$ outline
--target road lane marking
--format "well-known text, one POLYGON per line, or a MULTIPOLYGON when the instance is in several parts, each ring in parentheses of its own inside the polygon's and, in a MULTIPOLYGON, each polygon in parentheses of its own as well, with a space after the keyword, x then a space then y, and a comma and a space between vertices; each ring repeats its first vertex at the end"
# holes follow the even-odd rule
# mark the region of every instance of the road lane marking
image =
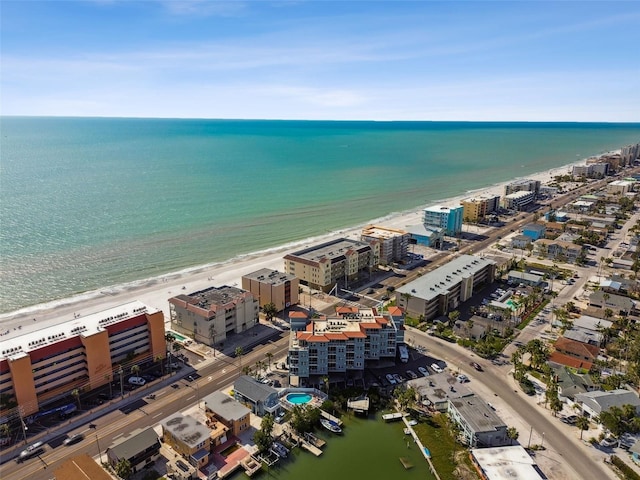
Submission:
POLYGON ((162 413, 164 412, 160 412, 155 415, 151 417, 154 419, 164 414, 162 413))

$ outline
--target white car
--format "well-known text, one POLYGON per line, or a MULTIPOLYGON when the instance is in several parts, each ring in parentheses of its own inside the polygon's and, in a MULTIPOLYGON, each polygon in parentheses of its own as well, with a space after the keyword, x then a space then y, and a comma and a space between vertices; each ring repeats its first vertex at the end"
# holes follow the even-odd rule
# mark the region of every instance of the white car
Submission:
POLYGON ((469 382, 470 381, 468 377, 466 375, 462 374, 461 374, 457 376, 457 378, 458 382, 463 383, 469 382))
POLYGON ((421 366, 417 368, 421 375, 423 375, 425 377, 429 376, 429 373, 426 367, 421 366))
POLYGON ((393 375, 391 374, 386 374, 386 378, 388 382, 392 385, 395 385, 397 383, 393 375))
POLYGON ((435 371, 437 373, 442 373, 444 370, 436 363, 434 363, 430 365, 431 369, 435 371))

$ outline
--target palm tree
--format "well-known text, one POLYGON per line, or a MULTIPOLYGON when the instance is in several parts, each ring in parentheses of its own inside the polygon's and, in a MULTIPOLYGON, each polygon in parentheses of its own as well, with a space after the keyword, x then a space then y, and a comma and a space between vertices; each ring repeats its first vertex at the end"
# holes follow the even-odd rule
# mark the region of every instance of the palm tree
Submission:
POLYGON ((276 306, 273 302, 272 302, 265 304, 263 307, 263 313, 265 314, 265 318, 268 322, 272 321, 275 316, 278 312, 278 310, 276 306))
POLYGON ((324 376, 322 379, 323 382, 325 386, 325 390, 327 394, 328 397, 329 393, 329 378, 328 376, 324 376))
POLYGON ((130 370, 133 376, 138 376, 138 375, 140 371, 141 370, 139 365, 133 365, 130 370))
POLYGON ((452 327, 454 326, 456 322, 460 317, 460 312, 456 310, 452 310, 454 311, 449 312, 448 316, 449 320, 449 326, 452 327))
POLYGON ((268 368, 271 369, 271 362, 274 355, 270 352, 267 352, 266 355, 268 362, 268 368))
POLYGON ((244 352, 242 346, 238 346, 237 348, 236 346, 235 353, 236 357, 238 357, 239 361, 239 365, 241 368, 242 364, 242 357, 244 352))
POLYGON ((509 427, 506 432, 507 436, 511 441, 511 445, 513 445, 513 442, 518 439, 519 435, 519 433, 515 427, 509 427))
POLYGON ((72 390, 71 394, 76 400, 78 404, 78 408, 81 409, 80 396, 80 390, 76 388, 77 389, 72 390))
POLYGON ((582 415, 577 418, 576 422, 576 426, 580 429, 580 440, 582 440, 584 431, 589 429, 590 423, 589 419, 586 415, 582 415))
POLYGON ((156 363, 160 362, 161 374, 163 377, 164 375, 164 366, 163 357, 160 355, 156 355, 156 356, 154 359, 156 363))
POLYGON ((10 434, 10 429, 9 424, 5 423, 1 423, 3 424, 0 424, 0 437, 8 437, 10 434))

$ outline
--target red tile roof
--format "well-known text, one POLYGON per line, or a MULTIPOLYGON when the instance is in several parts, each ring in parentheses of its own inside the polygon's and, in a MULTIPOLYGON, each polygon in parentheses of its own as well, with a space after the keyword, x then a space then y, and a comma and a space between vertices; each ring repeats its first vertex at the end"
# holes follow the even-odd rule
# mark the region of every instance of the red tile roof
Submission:
POLYGON ((550 356, 548 360, 555 363, 566 366, 578 369, 583 369, 590 370, 593 364, 592 362, 588 361, 582 360, 578 358, 563 354, 559 352, 553 352, 550 356))
POLYGON ((594 359, 598 356, 600 349, 598 346, 587 344, 562 337, 560 337, 554 344, 555 349, 561 353, 577 357, 590 359, 594 359))

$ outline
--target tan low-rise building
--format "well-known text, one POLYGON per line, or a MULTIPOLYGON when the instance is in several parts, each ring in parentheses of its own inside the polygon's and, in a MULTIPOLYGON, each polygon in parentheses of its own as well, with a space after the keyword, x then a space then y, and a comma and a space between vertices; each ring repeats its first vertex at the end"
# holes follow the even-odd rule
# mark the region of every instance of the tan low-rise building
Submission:
POLYGON ((373 245, 379 245, 379 250, 378 263, 381 265, 389 265, 395 262, 402 262, 407 257, 410 234, 404 230, 397 229, 376 225, 368 225, 362 230, 361 237, 361 241, 373 245))
POLYGON ((299 303, 299 279, 293 275, 266 268, 242 276, 242 288, 252 293, 258 300, 261 308, 270 303, 273 303, 278 311, 282 311, 286 308, 299 303))
POLYGON ((584 247, 570 242, 557 240, 541 239, 535 242, 535 251, 537 255, 547 258, 566 263, 575 263, 576 261, 582 254, 584 247))
POLYGON ((259 317, 259 306, 258 301, 251 292, 230 286, 210 287, 206 289, 188 294, 182 294, 169 299, 172 330, 189 337, 196 341, 212 346, 226 340, 228 335, 241 333, 256 325, 259 317))

